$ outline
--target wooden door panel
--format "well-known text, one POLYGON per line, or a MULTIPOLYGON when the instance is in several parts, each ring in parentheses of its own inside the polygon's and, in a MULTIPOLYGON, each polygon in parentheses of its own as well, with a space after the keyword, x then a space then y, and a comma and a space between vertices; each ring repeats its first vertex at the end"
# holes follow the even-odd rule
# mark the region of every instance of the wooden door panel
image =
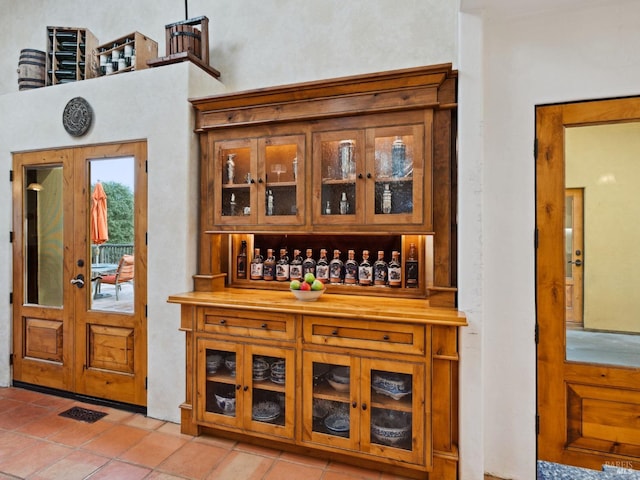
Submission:
POLYGON ((63 362, 63 322, 56 320, 47 320, 46 319, 28 318, 24 318, 24 351, 26 357, 35 358, 43 360, 59 362, 63 362))
POLYGON ((120 327, 96 325, 91 324, 87 326, 88 363, 87 368, 96 368, 108 370, 114 373, 125 373, 130 374, 134 372, 134 329, 120 327))

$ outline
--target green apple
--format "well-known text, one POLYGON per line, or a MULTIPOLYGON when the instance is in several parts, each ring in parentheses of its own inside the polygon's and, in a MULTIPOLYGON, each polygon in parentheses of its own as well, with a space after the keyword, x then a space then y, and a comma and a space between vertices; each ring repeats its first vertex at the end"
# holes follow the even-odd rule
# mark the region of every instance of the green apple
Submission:
POLYGON ((317 291, 319 290, 323 290, 324 286, 323 282, 320 282, 322 281, 316 279, 316 280, 313 281, 311 285, 311 290, 317 291))
POLYGON ((299 290, 301 287, 301 283, 299 280, 295 279, 290 282, 290 289, 295 290, 299 290))
POLYGON ((316 279, 314 274, 310 272, 309 272, 304 275, 304 282, 305 282, 311 285, 315 280, 316 279))

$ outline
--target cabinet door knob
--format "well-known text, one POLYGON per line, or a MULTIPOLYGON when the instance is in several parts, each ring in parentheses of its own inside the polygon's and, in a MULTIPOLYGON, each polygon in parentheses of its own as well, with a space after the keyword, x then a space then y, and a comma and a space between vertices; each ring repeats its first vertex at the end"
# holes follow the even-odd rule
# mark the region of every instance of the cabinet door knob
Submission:
POLYGON ((250 386, 244 386, 244 389, 243 389, 245 392, 248 391, 249 387, 250 386))
POLYGON ((226 319, 221 319, 219 323, 222 325, 226 324, 226 319))
POLYGON ((367 406, 366 403, 363 403, 362 406, 362 410, 365 411, 367 410, 367 406))
POLYGON ((258 183, 262 184, 263 182, 262 178, 259 178, 258 181, 258 183))
POLYGON ((357 402, 353 401, 355 402, 352 402, 352 408, 357 408, 357 402))
POLYGON ((241 388, 241 385, 237 384, 239 385, 236 385, 236 390, 238 390, 238 392, 241 388))
POLYGON ((367 177, 368 179, 372 178, 372 177, 371 173, 367 173, 367 177))
POLYGON ((255 180, 253 179, 252 178, 250 183, 252 184, 255 184, 255 180))
POLYGON ((358 178, 361 179, 363 179, 363 176, 361 172, 359 175, 358 173, 358 178))

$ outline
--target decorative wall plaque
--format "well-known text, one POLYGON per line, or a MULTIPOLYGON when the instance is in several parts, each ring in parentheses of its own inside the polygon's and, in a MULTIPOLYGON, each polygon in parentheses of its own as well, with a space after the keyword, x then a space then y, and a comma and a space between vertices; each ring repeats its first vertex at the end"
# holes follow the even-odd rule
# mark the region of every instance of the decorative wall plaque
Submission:
POLYGON ((65 130, 72 136, 81 136, 85 134, 91 126, 93 115, 92 109, 88 102, 83 97, 75 97, 68 102, 64 109, 62 119, 65 130))

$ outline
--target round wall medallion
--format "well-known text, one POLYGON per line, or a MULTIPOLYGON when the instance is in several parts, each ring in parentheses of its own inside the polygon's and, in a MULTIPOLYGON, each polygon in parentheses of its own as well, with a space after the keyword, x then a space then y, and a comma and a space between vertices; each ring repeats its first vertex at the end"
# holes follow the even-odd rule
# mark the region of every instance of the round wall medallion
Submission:
POLYGON ((77 136, 81 136, 85 134, 91 126, 93 115, 92 109, 88 102, 83 97, 75 97, 68 102, 63 111, 63 125, 65 129, 70 135, 77 136))

